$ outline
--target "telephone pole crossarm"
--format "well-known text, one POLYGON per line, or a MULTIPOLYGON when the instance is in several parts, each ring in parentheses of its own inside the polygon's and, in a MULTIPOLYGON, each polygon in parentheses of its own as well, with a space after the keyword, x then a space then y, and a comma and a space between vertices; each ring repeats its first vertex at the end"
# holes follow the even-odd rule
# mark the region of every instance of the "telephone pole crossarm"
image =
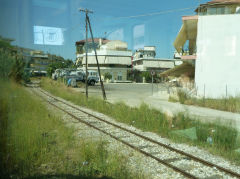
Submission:
POLYGON ((93 13, 93 11, 87 9, 81 8, 79 8, 80 13, 81 12, 84 12, 88 14, 89 13, 93 13))

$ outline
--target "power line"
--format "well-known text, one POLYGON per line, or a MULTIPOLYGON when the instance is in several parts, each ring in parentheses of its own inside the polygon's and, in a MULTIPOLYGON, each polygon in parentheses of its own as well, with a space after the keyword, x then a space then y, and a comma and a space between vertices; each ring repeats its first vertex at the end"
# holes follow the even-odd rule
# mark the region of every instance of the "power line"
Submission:
POLYGON ((195 8, 197 7, 190 7, 188 8, 176 9, 163 11, 152 13, 137 15, 133 16, 129 16, 117 17, 117 19, 128 18, 135 18, 139 17, 150 16, 164 14, 176 12, 183 11, 195 8))
MULTIPOLYGON (((151 13, 144 14, 138 15, 129 16, 113 17, 115 19, 131 18, 135 18, 139 17, 150 16, 157 15, 166 14, 170 13, 183 11, 192 9, 196 9, 196 8, 200 7, 201 3, 200 5, 200 1, 201 1, 203 0, 198 0, 198 6, 196 7, 197 6, 185 8, 175 9, 170 10, 162 11, 151 13)), ((216 5, 229 2, 231 1, 223 1, 225 2, 220 2, 208 4, 206 3, 209 7, 210 6, 216 5)), ((69 28, 68 30, 73 30, 81 25, 82 24, 78 24, 74 26, 69 28)), ((84 30, 83 28, 82 30, 84 30)))
MULTIPOLYGON (((197 8, 196 6, 192 7, 185 8, 175 9, 169 10, 156 12, 154 13, 150 13, 137 15, 129 16, 116 17, 116 19, 134 18, 149 16, 151 16, 165 14, 177 12, 188 10, 192 9, 196 9, 200 7, 201 7, 200 1, 202 0, 199 0, 199 4, 197 8)), ((203 4, 203 5, 212 6, 225 3, 231 3, 231 1, 222 1, 224 2, 208 3, 203 4)))

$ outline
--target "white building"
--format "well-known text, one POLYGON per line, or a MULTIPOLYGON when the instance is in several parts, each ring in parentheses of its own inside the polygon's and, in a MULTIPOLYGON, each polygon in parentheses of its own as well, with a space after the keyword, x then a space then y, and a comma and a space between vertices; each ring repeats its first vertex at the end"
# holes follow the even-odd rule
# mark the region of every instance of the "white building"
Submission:
POLYGON ((165 59, 155 58, 156 55, 155 48, 154 46, 145 46, 144 49, 140 49, 136 50, 136 51, 133 58, 133 69, 143 72, 144 71, 150 71, 161 72, 165 71, 174 67, 174 60, 172 59, 165 59))
POLYGON ((195 83, 198 95, 215 98, 230 96, 235 96, 240 94, 240 82, 239 78, 240 74, 240 16, 240 0, 214 0, 205 4, 201 4, 196 11, 199 15, 191 16, 186 16, 182 17, 183 25, 174 43, 175 48, 178 52, 183 54, 181 58, 184 60, 193 62, 195 65, 195 83), (187 50, 183 49, 187 41, 189 45, 187 50))
MULTIPOLYGON (((127 79, 127 71, 131 69, 131 65, 132 53, 131 51, 127 49, 127 43, 120 41, 117 40, 111 41, 104 39, 95 39, 95 43, 97 51, 98 60, 101 71, 101 74, 103 78, 105 73, 110 73, 112 76, 112 80, 115 81, 126 81, 127 79)), ((83 68, 85 68, 86 60, 86 56, 84 48, 85 42, 85 40, 77 42, 76 41, 76 45, 78 49, 77 55, 78 63, 82 64, 83 68)), ((93 70, 97 70, 97 65, 94 51, 92 46, 90 46, 88 52, 88 69, 93 70)), ((89 44, 91 44, 90 41, 89 44)))

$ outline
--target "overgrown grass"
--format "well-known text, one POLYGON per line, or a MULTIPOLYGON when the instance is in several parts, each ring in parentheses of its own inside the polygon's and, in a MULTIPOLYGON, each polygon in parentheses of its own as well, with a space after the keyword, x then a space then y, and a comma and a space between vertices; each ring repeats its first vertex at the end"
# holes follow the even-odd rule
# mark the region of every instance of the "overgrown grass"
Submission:
POLYGON ((71 101, 76 104, 82 106, 90 108, 97 111, 108 115, 120 121, 130 125, 133 125, 146 131, 153 131, 159 133, 163 133, 167 135, 170 124, 170 122, 165 114, 163 114, 156 110, 149 109, 147 105, 143 104, 138 108, 132 108, 120 102, 114 105, 110 103, 106 102, 101 99, 94 97, 89 97, 87 100, 84 94, 76 92, 70 88, 66 87, 65 85, 58 81, 53 81, 47 78, 43 78, 41 84, 44 89, 55 95, 67 100, 71 101))
POLYGON ((62 121, 45 107, 37 97, 31 95, 19 85, 1 80, 0 84, 0 145, 0 178, 23 178, 27 177, 46 178, 53 176, 64 178, 123 178, 144 178, 141 174, 134 173, 128 169, 128 159, 115 152, 111 152, 107 150, 107 146, 105 142, 101 140, 98 141, 78 140, 74 137, 74 129, 66 127, 62 121))
POLYGON ((203 99, 190 98, 184 102, 184 104, 191 105, 195 105, 203 107, 206 107, 219 110, 232 112, 239 113, 240 113, 240 97, 227 97, 229 98, 213 99, 209 98, 203 99))
POLYGON ((13 56, 10 55, 10 52, 0 47, 0 78, 6 78, 8 77, 13 65, 15 60, 13 56))
POLYGON ((213 153, 223 156, 240 164, 240 154, 234 152, 235 147, 240 147, 240 142, 237 138, 237 131, 234 129, 222 126, 218 124, 204 124, 198 121, 191 120, 186 114, 180 113, 174 117, 170 117, 154 109, 150 109, 146 104, 142 104, 139 108, 133 108, 126 105, 122 103, 111 104, 102 100, 98 98, 90 97, 86 99, 85 95, 75 91, 67 87, 60 82, 53 81, 44 77, 41 82, 42 87, 46 90, 55 95, 67 100, 71 101, 76 104, 82 106, 92 109, 105 114, 112 117, 118 121, 134 126, 145 131, 149 131, 154 132, 161 135, 169 138, 177 142, 184 142, 188 143, 192 145, 197 145, 203 147, 207 149, 213 153), (196 127, 196 134, 198 137, 196 141, 192 141, 187 138, 177 135, 173 131, 188 129, 188 128, 196 127), (212 143, 206 142, 211 137, 213 141, 212 143))
POLYGON ((186 92, 182 90, 178 90, 177 93, 178 99, 176 99, 170 96, 169 99, 169 101, 174 102, 178 102, 178 101, 182 104, 190 105, 194 105, 204 107, 220 110, 225 111, 240 113, 240 96, 238 97, 231 97, 216 99, 209 98, 205 98, 197 99, 199 98, 190 97, 186 92))

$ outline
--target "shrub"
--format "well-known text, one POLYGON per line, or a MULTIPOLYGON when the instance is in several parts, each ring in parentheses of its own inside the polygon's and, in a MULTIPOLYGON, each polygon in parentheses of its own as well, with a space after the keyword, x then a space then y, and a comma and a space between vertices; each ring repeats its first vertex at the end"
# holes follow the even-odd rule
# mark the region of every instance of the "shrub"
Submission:
POLYGON ((24 69, 25 63, 21 60, 18 58, 16 58, 14 63, 9 74, 9 77, 13 79, 14 81, 18 83, 23 79, 24 73, 24 69))
POLYGON ((179 113, 173 117, 172 120, 172 126, 173 124, 175 128, 180 129, 185 129, 191 127, 192 127, 193 122, 188 115, 185 114, 187 113, 179 113))
POLYGON ((197 134, 198 141, 202 142, 206 142, 209 135, 209 128, 208 130, 207 126, 199 124, 198 124, 196 128, 196 136, 197 134))
POLYGON ((14 58, 8 53, 9 52, 2 49, 0 49, 0 77, 3 78, 8 78, 8 76, 14 63, 14 58))
POLYGON ((213 141, 214 141, 216 146, 223 147, 227 150, 230 149, 234 149, 235 145, 236 145, 237 133, 236 129, 231 128, 223 126, 216 126, 216 127, 213 137, 213 141))
POLYGON ((152 78, 150 72, 142 72, 141 76, 145 78, 146 82, 151 82, 152 80, 152 78))
POLYGON ((210 124, 204 124, 198 123, 197 128, 197 136, 199 141, 204 143, 207 142, 208 137, 211 137, 213 141, 213 145, 219 148, 224 148, 225 150, 234 149, 236 145, 237 135, 237 130, 232 128, 218 125, 210 124))
POLYGON ((177 95, 179 99, 179 102, 182 104, 184 104, 185 101, 189 99, 189 97, 186 91, 179 89, 177 91, 177 95))
POLYGON ((112 80, 110 79, 112 79, 112 75, 108 72, 104 74, 104 79, 112 80))

